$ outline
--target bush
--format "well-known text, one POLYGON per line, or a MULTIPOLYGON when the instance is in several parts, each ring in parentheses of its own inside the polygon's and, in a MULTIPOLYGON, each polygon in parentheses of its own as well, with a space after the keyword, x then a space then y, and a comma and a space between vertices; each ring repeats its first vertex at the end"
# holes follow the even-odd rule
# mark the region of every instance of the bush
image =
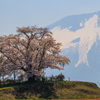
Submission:
POLYGON ((56 75, 56 80, 59 81, 64 81, 65 77, 62 73, 60 74, 57 76, 56 75))

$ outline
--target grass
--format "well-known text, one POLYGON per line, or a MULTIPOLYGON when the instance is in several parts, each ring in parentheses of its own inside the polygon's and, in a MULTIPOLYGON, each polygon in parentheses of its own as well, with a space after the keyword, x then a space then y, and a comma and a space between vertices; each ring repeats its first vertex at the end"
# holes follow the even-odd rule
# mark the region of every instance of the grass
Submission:
POLYGON ((100 88, 94 83, 87 82, 73 81, 61 81, 57 82, 37 82, 33 83, 35 82, 28 83, 30 82, 18 83, 10 85, 5 85, 1 87, 0 88, 0 100, 38 100, 55 99, 72 99, 89 98, 100 98, 100 88))

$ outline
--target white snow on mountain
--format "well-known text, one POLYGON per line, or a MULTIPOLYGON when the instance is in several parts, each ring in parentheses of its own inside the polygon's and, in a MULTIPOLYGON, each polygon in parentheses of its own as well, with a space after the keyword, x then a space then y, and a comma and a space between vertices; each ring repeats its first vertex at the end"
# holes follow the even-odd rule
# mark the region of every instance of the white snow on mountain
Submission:
POLYGON ((75 66, 76 67, 80 64, 84 63, 85 64, 88 66, 89 66, 89 64, 87 56, 88 53, 91 49, 94 43, 96 43, 97 38, 98 36, 100 40, 100 27, 97 26, 98 19, 98 15, 96 14, 90 18, 89 19, 79 23, 81 25, 79 25, 81 28, 75 31, 71 31, 70 29, 74 26, 70 26, 69 28, 65 28, 63 29, 59 26, 56 27, 51 30, 53 33, 54 38, 58 41, 57 42, 63 43, 62 44, 62 49, 67 49, 71 47, 72 49, 73 47, 73 53, 75 49, 77 52, 78 50, 79 58, 75 66), (78 41, 75 41, 76 40, 78 41))

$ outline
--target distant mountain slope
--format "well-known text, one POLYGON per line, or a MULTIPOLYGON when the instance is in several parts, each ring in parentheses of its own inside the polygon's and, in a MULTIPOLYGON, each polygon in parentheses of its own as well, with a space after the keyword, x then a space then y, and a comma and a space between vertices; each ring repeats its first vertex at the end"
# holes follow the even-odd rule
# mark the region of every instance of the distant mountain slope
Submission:
POLYGON ((61 42, 62 44, 62 54, 70 58, 71 61, 70 68, 64 68, 66 69, 62 72, 65 73, 66 78, 67 76, 72 77, 73 80, 83 80, 96 82, 100 81, 100 61, 100 11, 97 12, 88 14, 87 14, 78 15, 68 16, 48 26, 53 33, 54 38, 58 41, 56 42, 61 42), (68 69, 69 71, 69 72, 67 71, 68 69), (78 68, 75 68, 76 67, 78 68), (71 73, 73 74, 70 74, 71 73))
MULTIPOLYGON (((55 27, 59 26, 62 28, 60 29, 69 28, 70 26, 74 26, 69 30, 74 31, 75 31, 83 27, 84 26, 80 26, 80 23, 83 22, 84 22, 89 19, 94 15, 97 14, 100 18, 100 11, 97 12, 88 14, 84 14, 78 15, 67 16, 64 18, 63 18, 60 20, 56 22, 55 22, 52 24, 46 27, 50 27, 48 28, 53 29, 55 27)), ((100 20, 98 20, 99 24, 100 26, 100 20)))

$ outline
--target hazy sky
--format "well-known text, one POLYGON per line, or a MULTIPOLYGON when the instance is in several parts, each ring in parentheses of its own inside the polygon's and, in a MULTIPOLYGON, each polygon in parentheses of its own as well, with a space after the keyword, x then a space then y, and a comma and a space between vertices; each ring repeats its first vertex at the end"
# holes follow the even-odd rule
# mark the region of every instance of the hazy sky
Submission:
POLYGON ((44 27, 47 26, 52 23, 57 21, 66 16, 71 15, 87 13, 95 12, 100 10, 100 0, 0 0, 0 35, 11 34, 16 32, 16 27, 31 26, 36 25, 40 27, 40 26, 44 27))

